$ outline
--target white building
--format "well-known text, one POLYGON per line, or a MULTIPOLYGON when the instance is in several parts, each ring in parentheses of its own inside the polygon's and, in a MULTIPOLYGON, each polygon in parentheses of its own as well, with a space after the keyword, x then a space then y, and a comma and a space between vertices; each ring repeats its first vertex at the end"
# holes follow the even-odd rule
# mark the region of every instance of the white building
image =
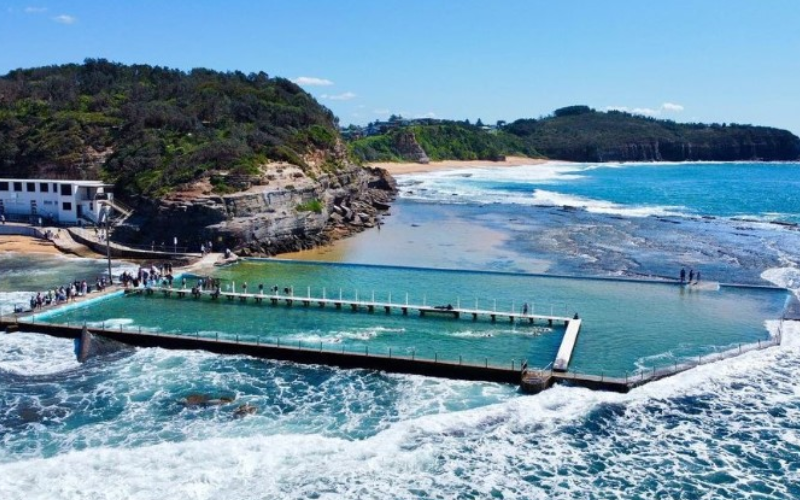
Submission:
POLYGON ((100 215, 103 201, 111 202, 113 198, 112 185, 97 181, 30 179, 10 179, 0 178, 0 213, 9 218, 13 216, 31 218, 34 223, 41 217, 44 222, 74 224, 80 222, 97 222, 100 215))

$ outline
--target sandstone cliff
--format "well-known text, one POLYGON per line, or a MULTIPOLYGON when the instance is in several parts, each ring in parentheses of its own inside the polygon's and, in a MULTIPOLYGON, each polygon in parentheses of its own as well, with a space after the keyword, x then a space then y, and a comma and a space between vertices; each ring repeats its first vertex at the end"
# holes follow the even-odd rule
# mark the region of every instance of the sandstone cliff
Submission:
POLYGON ((396 191, 395 180, 382 169, 370 169, 350 164, 332 172, 310 174, 291 164, 272 164, 262 175, 228 180, 238 182, 240 191, 222 195, 211 192, 211 182, 194 183, 160 200, 141 199, 137 205, 137 217, 117 231, 117 238, 128 243, 142 245, 171 243, 176 236, 180 246, 188 245, 193 251, 198 251, 201 242, 212 241, 217 252, 227 247, 245 255, 271 255, 315 247, 380 224, 381 213, 387 211, 396 191))

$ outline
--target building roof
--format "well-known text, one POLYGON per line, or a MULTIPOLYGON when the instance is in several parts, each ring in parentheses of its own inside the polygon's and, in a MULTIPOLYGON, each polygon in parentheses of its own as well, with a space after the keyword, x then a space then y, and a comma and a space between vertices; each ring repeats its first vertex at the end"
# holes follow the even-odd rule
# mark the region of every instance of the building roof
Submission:
POLYGON ((43 182, 59 184, 67 184, 76 185, 80 187, 107 187, 111 188, 115 185, 96 180, 81 180, 37 179, 27 178, 23 179, 17 178, 0 178, 0 182, 43 182))

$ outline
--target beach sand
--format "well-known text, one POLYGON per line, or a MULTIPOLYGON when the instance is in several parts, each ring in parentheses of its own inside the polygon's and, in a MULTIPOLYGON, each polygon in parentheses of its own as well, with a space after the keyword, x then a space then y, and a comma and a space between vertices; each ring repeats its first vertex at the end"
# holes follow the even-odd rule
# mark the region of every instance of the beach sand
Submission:
POLYGON ((503 161, 492 162, 483 160, 465 161, 450 160, 433 162, 427 164, 413 163, 377 162, 369 163, 369 166, 374 167, 383 168, 393 175, 398 175, 416 173, 423 173, 444 170, 454 170, 474 168, 512 167, 516 166, 531 165, 546 163, 551 160, 541 159, 535 159, 524 157, 509 156, 503 161))
POLYGON ((57 254, 62 254, 52 242, 26 236, 12 235, 0 235, 0 252, 32 253, 57 254))

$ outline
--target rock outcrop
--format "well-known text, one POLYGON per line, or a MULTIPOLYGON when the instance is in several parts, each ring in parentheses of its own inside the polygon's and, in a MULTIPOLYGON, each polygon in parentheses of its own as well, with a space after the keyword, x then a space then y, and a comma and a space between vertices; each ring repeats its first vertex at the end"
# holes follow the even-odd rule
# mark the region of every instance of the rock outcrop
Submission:
POLYGON ((396 150, 403 160, 416 162, 423 164, 428 164, 430 161, 429 157, 417 141, 413 131, 409 130, 403 130, 396 135, 394 140, 396 150))
POLYGON ((237 179, 243 191, 222 195, 204 192, 203 186, 195 184, 160 200, 140 200, 136 217, 131 224, 117 230, 117 239, 134 244, 171 244, 176 237, 180 245, 198 251, 201 243, 211 241, 217 251, 228 248, 244 255, 270 255, 312 248, 375 226, 380 223, 381 213, 387 211, 396 191, 395 181, 385 170, 349 165, 332 172, 325 173, 314 179, 297 166, 285 164, 273 168, 261 179, 237 179))

